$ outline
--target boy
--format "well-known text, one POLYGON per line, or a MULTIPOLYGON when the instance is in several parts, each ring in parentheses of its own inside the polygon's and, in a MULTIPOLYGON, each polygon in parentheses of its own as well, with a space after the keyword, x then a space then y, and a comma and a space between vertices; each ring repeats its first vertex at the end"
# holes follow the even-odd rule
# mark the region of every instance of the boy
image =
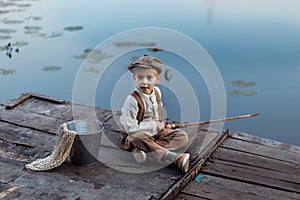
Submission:
POLYGON ((165 125, 161 122, 163 121, 162 112, 161 93, 158 87, 154 86, 160 81, 160 74, 162 70, 162 63, 156 58, 151 56, 145 55, 129 64, 128 68, 133 74, 133 79, 136 83, 136 87, 133 93, 127 97, 122 108, 122 113, 120 120, 122 126, 121 143, 125 150, 132 150, 132 155, 138 163, 142 163, 146 161, 147 157, 147 153, 151 153, 156 161, 163 163, 168 163, 173 162, 182 172, 187 172, 189 167, 189 160, 190 154, 186 153, 177 154, 173 151, 180 149, 188 143, 188 136, 184 131, 171 129, 171 125, 165 125))

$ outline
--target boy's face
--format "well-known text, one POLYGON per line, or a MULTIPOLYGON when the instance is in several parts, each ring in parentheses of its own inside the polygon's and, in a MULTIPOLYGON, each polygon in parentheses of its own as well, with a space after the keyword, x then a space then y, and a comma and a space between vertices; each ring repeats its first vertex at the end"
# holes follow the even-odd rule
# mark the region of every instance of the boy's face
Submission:
POLYGON ((160 78, 160 76, 157 72, 156 70, 152 69, 139 68, 135 70, 133 74, 133 78, 139 91, 143 92, 142 93, 150 95, 152 92, 154 88, 154 85, 157 84, 160 78))

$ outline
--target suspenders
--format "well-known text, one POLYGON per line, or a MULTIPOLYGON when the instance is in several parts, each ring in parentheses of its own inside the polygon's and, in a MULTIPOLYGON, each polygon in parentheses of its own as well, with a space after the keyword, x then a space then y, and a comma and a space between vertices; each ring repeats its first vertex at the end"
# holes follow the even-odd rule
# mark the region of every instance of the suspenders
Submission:
MULTIPOLYGON (((141 97, 137 91, 134 91, 131 95, 137 100, 138 104, 138 108, 139 108, 137 116, 138 123, 139 123, 143 120, 145 111, 144 103, 141 97)), ((160 96, 157 90, 154 87, 154 90, 158 106, 158 111, 159 121, 163 121, 163 118, 162 109, 160 96)))
MULTIPOLYGON (((139 124, 142 120, 143 120, 145 111, 145 108, 144 103, 141 97, 137 91, 133 91, 131 95, 137 100, 138 104, 138 110, 139 108, 137 115, 137 119, 139 124)), ((154 87, 154 90, 158 106, 158 111, 159 121, 163 121, 163 116, 161 102, 160 96, 157 90, 154 87)), ((121 145, 124 149, 128 150, 130 149, 130 145, 129 147, 127 143, 126 145, 126 139, 128 135, 122 129, 120 133, 121 136, 120 141, 121 145)))

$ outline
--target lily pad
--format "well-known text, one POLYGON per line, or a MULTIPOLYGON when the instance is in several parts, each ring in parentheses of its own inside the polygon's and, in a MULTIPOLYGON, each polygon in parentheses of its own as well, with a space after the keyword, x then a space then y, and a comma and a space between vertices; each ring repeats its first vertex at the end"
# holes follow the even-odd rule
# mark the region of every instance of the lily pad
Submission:
POLYGON ((16 33, 17 31, 13 29, 0 29, 0 33, 5 34, 16 33))
POLYGON ((83 26, 67 26, 69 27, 65 27, 64 30, 69 31, 76 31, 84 29, 83 28, 83 26))
POLYGON ((0 69, 0 75, 7 75, 12 74, 16 72, 16 70, 4 69, 0 69))
POLYGON ((13 6, 17 5, 15 3, 7 2, 0 1, 0 8, 4 8, 13 6))
POLYGON ((152 47, 156 45, 155 43, 148 42, 144 43, 138 42, 133 42, 127 41, 129 42, 118 42, 114 43, 115 46, 120 47, 124 47, 137 46, 148 47, 152 47))
POLYGON ((27 3, 23 4, 16 4, 17 7, 26 8, 31 6, 31 4, 27 4, 29 3, 25 4, 27 3))
POLYGON ((84 71, 97 74, 99 73, 99 70, 97 68, 93 67, 88 67, 90 68, 85 68, 84 71))
POLYGON ((39 26, 26 26, 23 28, 27 31, 38 31, 43 29, 43 27, 39 26))
POLYGON ((233 96, 250 96, 258 94, 254 91, 250 90, 234 90, 228 93, 233 96))
POLYGON ((61 70, 61 67, 57 66, 45 66, 41 69, 44 71, 56 71, 61 70))
POLYGON ((7 24, 20 24, 24 22, 21 20, 10 19, 4 18, 5 19, 1 20, 2 23, 7 24))
POLYGON ((105 54, 107 53, 102 53, 101 50, 95 49, 96 50, 90 49, 85 49, 83 54, 71 56, 74 58, 79 59, 86 59, 87 62, 92 63, 96 63, 101 61, 101 60, 109 58, 113 56, 114 55, 105 54))
POLYGON ((26 17, 25 20, 30 20, 37 21, 42 19, 42 17, 36 16, 28 16, 30 17, 26 17))
POLYGON ((64 34, 61 32, 53 32, 45 36, 47 38, 53 38, 62 36, 64 34))
POLYGON ((11 39, 11 36, 7 35, 0 35, 0 40, 6 40, 11 39))
POLYGON ((24 41, 17 41, 13 43, 12 46, 19 47, 28 45, 28 43, 24 41))
MULTIPOLYGON (((0 10, 0 15, 6 14, 11 12, 8 10, 0 10)), ((1 6, 0 5, 0 7, 1 7, 1 6)))
POLYGON ((232 84, 233 86, 242 87, 247 87, 256 85, 256 83, 252 81, 247 81, 239 80, 235 80, 237 81, 233 81, 232 84))
POLYGON ((37 32, 29 35, 31 35, 31 37, 38 38, 44 38, 48 36, 46 35, 48 34, 44 33, 37 32))

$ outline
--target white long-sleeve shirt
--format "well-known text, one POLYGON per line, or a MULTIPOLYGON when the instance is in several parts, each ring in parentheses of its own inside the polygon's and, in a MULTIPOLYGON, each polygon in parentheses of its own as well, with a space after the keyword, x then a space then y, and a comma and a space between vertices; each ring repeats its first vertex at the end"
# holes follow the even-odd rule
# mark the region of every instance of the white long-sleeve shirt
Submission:
MULTIPOLYGON (((141 92, 137 89, 135 89, 140 95, 144 103, 145 111, 143 120, 139 124, 137 119, 138 109, 138 103, 137 101, 131 94, 127 96, 122 108, 122 113, 120 119, 120 121, 122 125, 122 127, 127 134, 132 134, 141 131, 145 132, 147 135, 152 136, 156 134, 157 132, 157 122, 159 118, 158 111, 158 106, 156 96, 154 91, 149 95, 145 94, 141 92)), ((159 88, 155 87, 159 94, 161 97, 161 92, 159 88)))

